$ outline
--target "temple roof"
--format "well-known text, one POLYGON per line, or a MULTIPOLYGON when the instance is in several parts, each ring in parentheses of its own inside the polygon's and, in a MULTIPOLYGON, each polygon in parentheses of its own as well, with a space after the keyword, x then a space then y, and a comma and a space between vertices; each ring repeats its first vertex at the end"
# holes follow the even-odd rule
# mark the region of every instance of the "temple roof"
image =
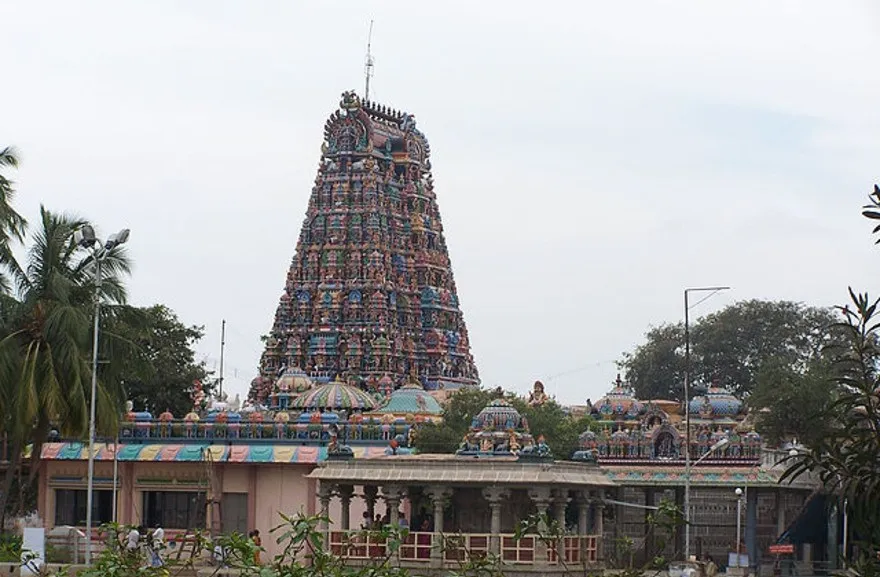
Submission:
MULTIPOLYGON (((164 462, 195 462, 204 461, 240 463, 300 463, 313 464, 327 459, 327 447, 266 444, 257 445, 241 444, 183 444, 157 443, 155 444, 119 444, 117 461, 164 462)), ((44 460, 85 460, 89 457, 86 445, 78 442, 55 442, 43 444, 40 457, 44 460)), ((355 458, 370 458, 384 455, 385 447, 371 447, 357 446, 352 448, 355 458)), ((95 459, 101 461, 114 461, 113 443, 96 443, 95 448, 95 459)))
POLYGON ((604 471, 595 465, 561 461, 538 463, 525 463, 518 461, 516 457, 497 457, 489 459, 478 459, 445 455, 387 456, 367 459, 321 463, 308 477, 327 482, 347 482, 355 484, 368 483, 466 485, 523 485, 528 487, 542 485, 602 486, 607 487, 616 485, 608 477, 604 471))

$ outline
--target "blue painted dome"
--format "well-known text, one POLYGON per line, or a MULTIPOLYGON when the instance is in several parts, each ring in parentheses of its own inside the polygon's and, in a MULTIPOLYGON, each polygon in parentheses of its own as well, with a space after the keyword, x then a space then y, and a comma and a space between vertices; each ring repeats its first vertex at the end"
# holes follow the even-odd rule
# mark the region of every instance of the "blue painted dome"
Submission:
POLYGON ((720 387, 712 387, 709 388, 705 395, 696 396, 689 402, 689 409, 692 414, 704 415, 708 417, 732 417, 740 414, 743 409, 743 403, 728 390, 720 387))
POLYGON ((644 412, 645 408, 644 404, 635 398, 630 387, 626 386, 618 374, 618 376, 613 388, 603 397, 598 400, 593 406, 593 411, 599 414, 599 418, 607 420, 630 419, 636 419, 644 412))

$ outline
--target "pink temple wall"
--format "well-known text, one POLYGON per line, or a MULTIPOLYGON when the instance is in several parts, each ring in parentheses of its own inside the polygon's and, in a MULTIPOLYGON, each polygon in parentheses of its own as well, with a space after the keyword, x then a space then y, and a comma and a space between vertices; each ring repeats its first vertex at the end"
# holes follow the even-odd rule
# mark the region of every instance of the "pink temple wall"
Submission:
MULTIPOLYGON (((293 515, 300 511, 310 515, 319 512, 320 506, 317 495, 317 482, 306 477, 315 467, 310 464, 214 464, 214 473, 222 484, 223 493, 248 494, 248 529, 259 529, 269 558, 280 550, 270 530, 281 523, 278 512, 293 515)), ((120 462, 119 466, 118 517, 120 524, 137 525, 143 522, 144 491, 199 491, 193 482, 206 476, 205 464, 198 463, 166 462, 120 462)), ((55 488, 85 489, 87 466, 86 461, 44 461, 39 485, 38 508, 45 527, 52 528, 55 517, 55 488)), ((359 529, 367 506, 361 497, 363 487, 357 487, 350 508, 350 528, 359 529)), ((334 496, 330 505, 331 530, 341 530, 341 502, 334 496)), ((112 479, 112 463, 98 461, 95 466, 96 478, 112 479)), ((378 500, 375 512, 385 514, 384 502, 378 500)), ((403 508, 409 516, 409 504, 405 500, 403 508)))

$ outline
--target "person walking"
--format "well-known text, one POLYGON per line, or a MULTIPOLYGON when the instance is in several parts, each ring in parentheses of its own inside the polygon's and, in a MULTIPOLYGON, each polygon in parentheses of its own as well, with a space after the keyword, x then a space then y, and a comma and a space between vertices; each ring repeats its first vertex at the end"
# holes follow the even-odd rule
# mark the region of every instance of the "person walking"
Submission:
POLYGON ((156 568, 164 566, 164 562, 161 556, 161 552, 164 547, 164 531, 158 524, 151 534, 147 545, 151 568, 152 567, 156 568))

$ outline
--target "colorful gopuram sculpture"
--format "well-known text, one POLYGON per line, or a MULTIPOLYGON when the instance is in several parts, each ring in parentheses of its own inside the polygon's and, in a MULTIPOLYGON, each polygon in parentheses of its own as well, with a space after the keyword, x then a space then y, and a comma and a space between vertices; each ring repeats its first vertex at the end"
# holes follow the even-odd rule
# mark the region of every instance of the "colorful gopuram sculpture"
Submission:
MULTIPOLYGON (((583 432, 579 437, 581 451, 576 454, 577 458, 591 457, 605 463, 641 460, 675 461, 684 459, 686 440, 684 408, 679 402, 662 400, 642 401, 635 398, 632 390, 618 377, 613 387, 603 398, 592 404, 591 413, 596 422, 596 429, 583 432)), ((722 439, 728 441, 710 456, 717 461, 750 461, 759 458, 761 447, 761 438, 747 417, 745 405, 728 391, 716 386, 710 386, 705 393, 691 399, 689 405, 691 429, 690 455, 692 459, 699 459, 722 439)))
POLYGON ((479 384, 454 281, 435 194, 427 139, 416 127, 414 116, 359 99, 353 92, 343 93, 340 108, 327 120, 318 173, 290 269, 261 362, 260 374, 251 385, 250 400, 264 404, 276 391, 276 386, 286 371, 304 372, 317 382, 337 376, 375 393, 381 387, 399 388, 413 376, 428 390, 479 384))

